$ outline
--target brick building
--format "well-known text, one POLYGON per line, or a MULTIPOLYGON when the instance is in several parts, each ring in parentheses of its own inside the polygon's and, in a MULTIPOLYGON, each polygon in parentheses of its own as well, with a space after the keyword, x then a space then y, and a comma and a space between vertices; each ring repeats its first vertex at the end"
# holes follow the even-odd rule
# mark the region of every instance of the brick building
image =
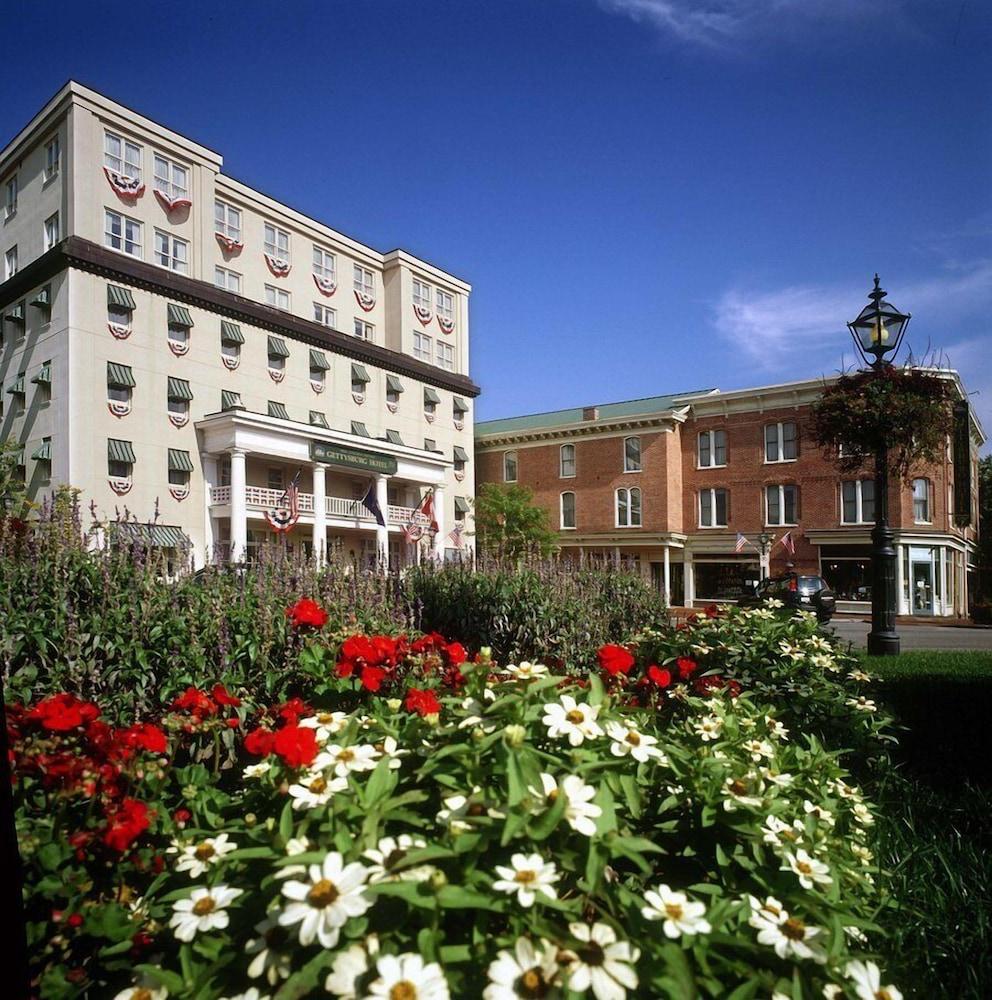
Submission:
MULTIPOLYGON (((476 423, 476 488, 487 482, 525 484, 558 527, 562 553, 583 560, 617 560, 635 564, 674 605, 734 599, 749 582, 787 570, 823 575, 837 593, 840 609, 859 610, 870 607, 870 533, 875 514, 872 475, 844 476, 813 443, 809 431, 809 407, 823 389, 823 379, 726 392, 714 389, 476 423)), ((890 521, 896 533, 899 613, 949 616, 966 614, 978 527, 963 510, 977 511, 977 454, 986 437, 975 415, 966 417, 969 453, 966 499, 954 508, 955 479, 950 434, 945 458, 934 466, 914 470, 909 482, 890 485, 890 521)), ((959 374, 947 371, 960 400, 967 399, 959 374)))

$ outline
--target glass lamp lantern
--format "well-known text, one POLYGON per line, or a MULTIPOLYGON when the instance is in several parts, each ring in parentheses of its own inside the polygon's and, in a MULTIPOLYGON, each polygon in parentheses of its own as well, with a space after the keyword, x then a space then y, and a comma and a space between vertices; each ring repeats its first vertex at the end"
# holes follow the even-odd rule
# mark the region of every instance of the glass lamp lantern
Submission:
POLYGON ((886 356, 894 356, 900 345, 911 316, 900 312, 889 302, 885 300, 886 292, 880 288, 879 277, 876 273, 874 277, 874 288, 869 294, 869 303, 848 326, 855 344, 863 360, 873 368, 889 363, 886 356))

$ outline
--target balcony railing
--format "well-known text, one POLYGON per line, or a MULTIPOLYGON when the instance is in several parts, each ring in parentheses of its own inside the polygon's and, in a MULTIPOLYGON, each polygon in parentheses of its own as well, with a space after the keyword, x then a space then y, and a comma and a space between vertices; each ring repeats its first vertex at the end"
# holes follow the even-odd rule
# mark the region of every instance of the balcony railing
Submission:
MULTIPOLYGON (((360 500, 329 496, 325 500, 325 511, 327 515, 358 520, 365 522, 374 522, 374 517, 362 504, 360 500)), ((278 505, 284 494, 282 490, 250 486, 245 487, 246 508, 269 510, 278 505)), ((387 523, 407 525, 413 514, 413 508, 394 505, 388 505, 386 512, 387 523)), ((227 505, 231 503, 231 486, 217 486, 210 489, 210 502, 212 506, 227 505)), ((299 493, 299 508, 302 513, 313 514, 313 494, 299 493)))

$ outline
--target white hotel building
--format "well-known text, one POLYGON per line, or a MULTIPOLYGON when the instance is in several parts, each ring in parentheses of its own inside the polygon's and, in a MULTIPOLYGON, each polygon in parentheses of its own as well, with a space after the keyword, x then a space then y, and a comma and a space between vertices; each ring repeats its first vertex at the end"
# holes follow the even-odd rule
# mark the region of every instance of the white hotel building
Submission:
POLYGON ((80 489, 85 510, 92 500, 109 534, 140 534, 164 548, 190 545, 197 566, 214 557, 239 559, 276 537, 264 517, 299 471, 300 515, 287 541, 318 558, 332 554, 365 562, 387 552, 393 566, 472 544, 471 520, 474 382, 469 378, 469 284, 402 250, 380 253, 223 174, 219 154, 71 81, 0 152, 0 278, 0 439, 15 441, 30 498, 40 501, 62 483, 80 489), (433 489, 439 530, 432 541, 408 544, 402 531, 427 490, 433 489), (387 525, 382 528, 360 502, 372 482, 387 525), (128 524, 125 509, 145 527, 128 524))

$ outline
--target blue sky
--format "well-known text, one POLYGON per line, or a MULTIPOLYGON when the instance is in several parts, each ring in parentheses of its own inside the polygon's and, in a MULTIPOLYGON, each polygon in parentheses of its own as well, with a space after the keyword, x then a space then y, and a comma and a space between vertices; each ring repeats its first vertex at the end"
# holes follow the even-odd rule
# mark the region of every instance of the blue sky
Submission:
POLYGON ((7 19, 0 73, 0 134, 5 142, 70 75, 222 152, 227 172, 382 250, 402 246, 472 281, 472 375, 483 387, 476 414, 483 418, 713 386, 731 388, 833 372, 853 359, 845 323, 860 311, 876 269, 896 306, 913 313, 908 339, 916 354, 935 349, 962 371, 988 431, 992 425, 992 8, 975 0, 361 0, 319 3, 176 3, 23 4, 7 19))

